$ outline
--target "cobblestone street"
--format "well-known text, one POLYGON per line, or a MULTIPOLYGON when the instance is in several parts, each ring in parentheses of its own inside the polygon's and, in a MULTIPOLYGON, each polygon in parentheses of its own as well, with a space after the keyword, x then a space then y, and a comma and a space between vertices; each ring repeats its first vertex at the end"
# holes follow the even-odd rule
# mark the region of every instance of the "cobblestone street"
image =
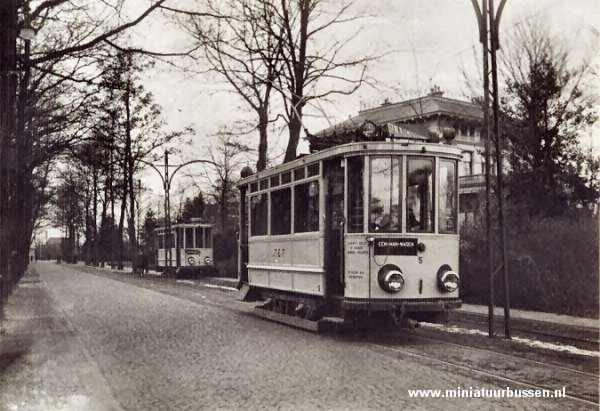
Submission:
POLYGON ((25 278, 9 302, 0 352, 0 408, 5 409, 321 409, 487 409, 502 407, 541 409, 550 407, 575 409, 581 406, 568 400, 534 399, 483 399, 457 400, 409 398, 408 389, 441 389, 461 387, 507 387, 490 381, 434 366, 417 358, 402 358, 383 354, 362 341, 313 334, 253 317, 250 313, 251 306, 237 302, 234 293, 216 289, 194 289, 173 285, 143 286, 83 272, 74 267, 38 262, 34 267, 37 274, 25 278))

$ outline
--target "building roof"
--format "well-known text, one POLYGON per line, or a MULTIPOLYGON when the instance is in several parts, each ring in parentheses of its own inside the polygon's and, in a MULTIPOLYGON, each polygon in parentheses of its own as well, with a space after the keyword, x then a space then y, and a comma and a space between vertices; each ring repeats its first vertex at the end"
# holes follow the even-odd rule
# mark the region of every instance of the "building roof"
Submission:
POLYGON ((335 132, 345 131, 359 127, 366 122, 372 122, 378 125, 401 122, 402 123, 410 122, 434 116, 445 116, 465 120, 469 120, 480 123, 483 119, 483 112, 479 105, 464 101, 443 97, 439 92, 425 96, 396 103, 387 103, 377 107, 360 111, 357 115, 333 126, 316 133, 317 137, 331 134, 335 132))

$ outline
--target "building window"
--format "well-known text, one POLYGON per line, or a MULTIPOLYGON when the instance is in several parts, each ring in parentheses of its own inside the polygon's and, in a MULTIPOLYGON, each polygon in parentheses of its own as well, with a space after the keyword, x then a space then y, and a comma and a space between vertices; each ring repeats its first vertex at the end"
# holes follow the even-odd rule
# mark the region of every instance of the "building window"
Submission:
POLYGON ((264 190, 268 188, 269 186, 269 184, 268 179, 264 179, 260 181, 260 190, 264 190))
POLYGON ((433 200, 434 196, 433 183, 433 178, 434 160, 431 158, 408 158, 407 193, 407 230, 410 232, 434 232, 434 213, 433 200))
POLYGON ((164 239, 164 235, 162 234, 160 234, 156 237, 158 237, 158 249, 163 249, 165 248, 164 239))
POLYGON ((250 187, 250 191, 253 192, 259 191, 258 190, 258 183, 251 183, 250 187))
POLYGON ((401 187, 401 157, 397 156, 387 156, 383 157, 371 157, 370 199, 369 230, 372 232, 401 232, 401 203, 400 199, 401 187))
POLYGON ((294 187, 294 231, 298 233, 303 232, 310 232, 319 231, 319 185, 318 181, 311 181, 311 182, 300 184, 294 187))
POLYGON ((439 226, 439 233, 447 233, 455 234, 457 229, 457 187, 456 164, 455 160, 440 160, 439 175, 439 188, 438 192, 439 212, 438 222, 439 226))
POLYGON ((279 175, 277 175, 270 178, 270 183, 271 187, 277 187, 279 184, 279 175))
POLYGON ((348 232, 355 233, 364 231, 364 204, 364 189, 363 185, 364 157, 352 157, 347 160, 348 168, 348 202, 348 232))
POLYGON ((286 184, 291 182, 291 174, 290 172, 286 172, 281 175, 281 184, 286 184))
POLYGON ((250 198, 251 218, 251 235, 254 236, 267 235, 267 219, 268 215, 267 194, 262 194, 253 196, 250 198))
POLYGON ((471 175, 473 174, 472 169, 472 153, 470 152, 463 152, 462 155, 462 159, 460 163, 460 166, 459 175, 463 176, 467 175, 471 175))
POLYGON ((277 190, 271 192, 271 235, 278 235, 289 234, 291 231, 291 188, 284 188, 286 189, 277 190))

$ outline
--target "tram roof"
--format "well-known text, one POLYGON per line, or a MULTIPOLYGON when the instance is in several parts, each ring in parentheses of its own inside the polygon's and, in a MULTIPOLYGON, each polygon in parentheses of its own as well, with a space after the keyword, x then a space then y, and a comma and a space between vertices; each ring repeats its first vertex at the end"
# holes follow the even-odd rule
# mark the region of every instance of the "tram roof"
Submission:
MULTIPOLYGON (((206 228, 212 228, 214 224, 206 223, 198 223, 189 222, 185 223, 177 223, 171 224, 171 229, 180 228, 193 228, 197 227, 206 228)), ((156 228, 155 227, 154 231, 162 230, 166 230, 166 226, 160 226, 156 228)))
POLYGON ((385 153, 423 155, 429 155, 449 157, 460 159, 462 155, 462 151, 459 147, 451 145, 439 143, 419 142, 378 141, 376 142, 356 142, 334 146, 323 150, 300 157, 294 160, 259 172, 242 179, 238 182, 238 186, 242 186, 279 173, 287 171, 333 157, 343 156, 377 154, 385 153))

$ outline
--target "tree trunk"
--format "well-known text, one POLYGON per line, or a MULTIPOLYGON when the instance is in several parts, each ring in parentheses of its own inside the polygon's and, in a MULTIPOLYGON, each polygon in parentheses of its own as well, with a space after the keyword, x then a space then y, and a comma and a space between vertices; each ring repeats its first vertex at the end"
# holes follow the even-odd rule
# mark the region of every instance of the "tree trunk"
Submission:
POLYGON ((124 252, 124 244, 123 235, 125 214, 127 209, 127 187, 128 163, 126 159, 124 159, 123 164, 123 181, 121 203, 121 210, 119 223, 118 230, 119 254, 118 263, 118 269, 123 270, 124 252))
MULTIPOLYGON (((300 135, 302 127, 301 120, 296 113, 292 113, 290 117, 288 128, 290 136, 289 139, 284 160, 284 162, 289 162, 295 160, 297 156, 297 148, 299 143, 300 135)), ((301 108, 298 111, 301 116, 301 108)))
POLYGON ((131 127, 131 110, 130 91, 131 85, 128 80, 124 97, 124 101, 126 110, 126 150, 125 148, 126 160, 128 165, 127 180, 127 184, 130 200, 129 207, 128 230, 130 249, 130 258, 132 266, 132 272, 137 273, 137 248, 135 230, 135 202, 134 179, 134 162, 132 154, 131 127))
POLYGON ((93 197, 92 204, 93 204, 92 217, 92 264, 97 267, 98 261, 98 229, 97 224, 98 202, 98 172, 96 167, 94 166, 92 171, 93 173, 92 179, 93 178, 93 197))
POLYGON ((259 122, 258 126, 259 132, 258 160, 257 163, 257 171, 261 171, 265 169, 267 164, 268 134, 268 114, 266 110, 259 112, 259 122))

